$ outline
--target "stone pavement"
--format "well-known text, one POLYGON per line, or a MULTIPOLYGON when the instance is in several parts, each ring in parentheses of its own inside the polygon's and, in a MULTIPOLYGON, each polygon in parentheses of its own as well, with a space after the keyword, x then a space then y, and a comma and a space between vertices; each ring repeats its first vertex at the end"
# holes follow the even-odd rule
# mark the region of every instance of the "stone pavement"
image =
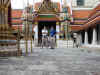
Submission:
POLYGON ((0 60, 0 75, 100 75, 100 51, 91 50, 80 48, 82 49, 73 48, 75 49, 71 48, 65 48, 49 49, 45 49, 35 48, 34 50, 33 48, 33 53, 31 54, 30 52, 28 56, 14 57, 4 57, 6 58, 1 57, 0 60))

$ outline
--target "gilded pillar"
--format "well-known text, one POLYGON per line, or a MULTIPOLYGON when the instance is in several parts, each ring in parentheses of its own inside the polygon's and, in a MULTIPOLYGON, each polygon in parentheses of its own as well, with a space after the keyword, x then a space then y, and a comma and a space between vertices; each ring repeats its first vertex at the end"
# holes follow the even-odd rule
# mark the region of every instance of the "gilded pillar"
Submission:
POLYGON ((8 29, 8 8, 5 8, 5 29, 8 29))

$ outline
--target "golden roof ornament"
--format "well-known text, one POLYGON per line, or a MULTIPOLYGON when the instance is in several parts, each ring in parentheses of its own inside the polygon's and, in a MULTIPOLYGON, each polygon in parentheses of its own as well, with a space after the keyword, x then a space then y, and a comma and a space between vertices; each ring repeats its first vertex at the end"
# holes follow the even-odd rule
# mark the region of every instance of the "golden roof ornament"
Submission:
POLYGON ((43 1, 40 6, 38 10, 38 13, 56 13, 57 11, 58 10, 54 7, 54 3, 52 2, 50 1, 52 0, 43 0, 43 1))
POLYGON ((50 0, 43 0, 46 2, 52 1, 50 0))

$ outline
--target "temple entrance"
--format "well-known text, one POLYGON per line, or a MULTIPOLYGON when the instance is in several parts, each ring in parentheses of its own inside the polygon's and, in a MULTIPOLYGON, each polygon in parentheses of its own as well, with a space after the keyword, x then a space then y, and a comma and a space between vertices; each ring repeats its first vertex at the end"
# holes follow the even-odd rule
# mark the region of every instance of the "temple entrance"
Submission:
MULTIPOLYGON (((56 21, 41 21, 39 22, 38 23, 38 43, 41 44, 42 40, 42 30, 44 27, 45 26, 47 28, 48 32, 49 32, 51 27, 53 27, 56 31, 56 21)), ((49 33, 48 34, 49 37, 49 33)))

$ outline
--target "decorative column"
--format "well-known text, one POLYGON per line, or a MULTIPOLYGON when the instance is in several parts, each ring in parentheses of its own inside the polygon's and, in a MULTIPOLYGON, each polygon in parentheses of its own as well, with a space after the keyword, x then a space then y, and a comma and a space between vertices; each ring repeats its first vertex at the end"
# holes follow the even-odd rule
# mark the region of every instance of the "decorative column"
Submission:
POLYGON ((5 17, 5 22, 6 24, 5 29, 9 30, 8 29, 8 8, 5 8, 5 14, 6 12, 5 17))
POLYGON ((60 27, 59 26, 59 22, 56 22, 56 34, 57 32, 56 37, 57 41, 59 38, 60 27))
POLYGON ((38 44, 38 23, 36 21, 35 23, 34 26, 35 24, 33 31, 34 29, 34 41, 36 47, 38 44))
POLYGON ((97 33, 98 37, 98 45, 100 45, 100 24, 98 24, 98 35, 97 33))
POLYGON ((97 44, 97 32, 95 27, 93 30, 93 35, 92 44, 95 45, 97 44))
POLYGON ((88 34, 86 30, 85 33, 85 37, 84 44, 87 45, 88 43, 88 34))
POLYGON ((82 45, 82 34, 80 32, 79 36, 80 46, 82 45))

